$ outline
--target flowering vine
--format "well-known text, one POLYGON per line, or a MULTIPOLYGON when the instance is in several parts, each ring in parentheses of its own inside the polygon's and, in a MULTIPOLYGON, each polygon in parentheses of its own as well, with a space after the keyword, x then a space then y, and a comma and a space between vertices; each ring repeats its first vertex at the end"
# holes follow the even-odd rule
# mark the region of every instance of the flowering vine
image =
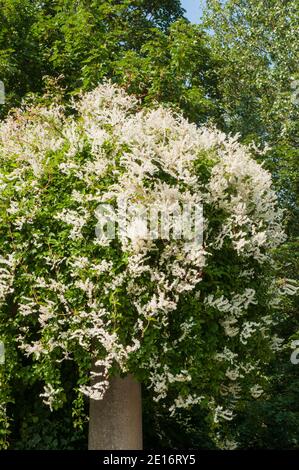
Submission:
MULTIPOLYGON (((214 128, 199 128, 163 107, 149 110, 140 109, 138 101, 117 87, 106 83, 83 95, 71 108, 60 105, 27 107, 12 114, 0 124, 0 214, 1 218, 0 267, 1 336, 7 346, 7 358, 1 377, 1 411, 9 399, 9 385, 20 364, 20 354, 30 365, 32 374, 44 382, 41 398, 53 410, 66 400, 61 369, 63 361, 74 361, 78 371, 78 391, 94 399, 101 399, 109 385, 109 375, 116 373, 132 373, 152 391, 154 400, 161 401, 173 415, 179 410, 199 405, 208 408, 213 423, 232 419, 240 396, 260 397, 268 378, 263 375, 263 365, 280 346, 280 339, 273 336, 272 327, 278 319, 273 304, 297 288, 276 289, 279 294, 275 302, 271 251, 284 241, 281 211, 271 184, 271 176, 250 155, 250 150, 214 128), (184 205, 204 206, 204 234, 202 243, 176 237, 154 238, 145 236, 142 221, 136 219, 124 237, 96 236, 97 208, 104 203, 115 209, 120 198, 125 199, 129 207, 138 205, 162 213, 184 205)), ((170 233, 179 228, 169 224, 170 233)))

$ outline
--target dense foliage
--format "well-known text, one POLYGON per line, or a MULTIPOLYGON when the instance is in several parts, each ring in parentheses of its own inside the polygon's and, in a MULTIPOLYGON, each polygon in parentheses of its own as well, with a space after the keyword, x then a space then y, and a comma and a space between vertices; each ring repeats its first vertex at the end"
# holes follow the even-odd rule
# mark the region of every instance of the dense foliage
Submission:
MULTIPOLYGON (((280 268, 281 275, 298 279, 298 218, 299 212, 298 157, 299 122, 298 91, 298 70, 299 48, 298 36, 299 10, 298 2, 291 0, 286 2, 276 1, 253 0, 221 2, 217 0, 208 0, 204 26, 211 32, 210 43, 215 55, 222 58, 222 63, 218 70, 219 76, 218 84, 221 97, 220 106, 223 118, 221 126, 226 132, 239 132, 244 143, 252 140, 268 149, 262 157, 263 165, 271 171, 281 204, 286 210, 288 241, 276 254, 276 259, 280 268)), ((240 446, 279 448, 298 447, 299 410, 294 401, 294 391, 299 378, 297 366, 290 363, 291 348, 286 348, 284 355, 271 364, 271 394, 261 403, 248 402, 248 410, 244 419, 237 428, 240 432, 238 440, 242 441, 240 446), (278 428, 282 428, 286 431, 281 435, 278 428), (260 423, 257 429, 256 423, 260 423)), ((298 338, 299 311, 297 298, 285 305, 281 313, 285 320, 280 333, 284 338, 292 340, 298 338)))
MULTIPOLYGON (((13 114, 1 124, 1 267, 2 337, 7 345, 6 364, 8 371, 2 382, 3 411, 9 398, 9 386, 22 372, 16 358, 16 349, 31 359, 25 374, 44 381, 43 401, 54 409, 66 401, 60 365, 69 360, 74 361, 78 369, 78 401, 82 401, 82 393, 94 399, 101 399, 108 385, 109 376, 114 372, 131 372, 151 389, 155 401, 170 400, 169 413, 199 404, 209 409, 216 426, 221 418, 231 420, 240 395, 260 396, 267 381, 260 366, 267 358, 267 352, 279 349, 280 339, 271 335, 271 325, 277 321, 271 310, 293 286, 284 281, 280 288, 272 278, 270 251, 284 241, 280 211, 272 188, 270 175, 253 160, 246 149, 220 132, 196 126, 162 108, 140 112, 138 102, 108 83, 82 96, 70 117, 62 105, 37 106, 13 114), (97 227, 103 222, 102 203, 109 203, 110 220, 117 222, 125 216, 125 227, 116 239, 97 227), (202 204, 204 241, 191 231, 185 233, 186 219, 202 204), (148 231, 149 212, 157 214, 156 225, 148 231), (179 217, 168 218, 187 206, 190 212, 179 217), (92 372, 93 382, 89 377, 92 361, 102 370, 92 372), (123 201, 129 209, 124 215, 121 211, 123 201)), ((199 225, 201 214, 195 212, 195 224, 199 225)))
MULTIPOLYGON (((123 363, 118 360, 128 345, 123 310, 129 306, 123 299, 127 281, 104 295, 104 309, 113 309, 115 328, 123 331, 114 370, 133 370, 147 385, 159 383, 163 403, 152 404, 154 386, 147 391, 145 400, 146 440, 149 445, 247 447, 290 448, 298 446, 299 411, 295 401, 299 367, 290 363, 291 340, 298 338, 298 300, 283 298, 273 311, 274 297, 297 292, 293 280, 298 274, 298 91, 298 37, 299 9, 297 1, 262 0, 228 1, 208 0, 203 25, 192 25, 183 19, 179 1, 120 0, 70 1, 0 0, 0 78, 6 85, 6 104, 0 108, 3 117, 25 97, 40 103, 10 116, 2 125, 1 170, 5 183, 1 186, 2 240, 12 240, 20 247, 32 236, 30 243, 17 252, 26 259, 22 267, 11 256, 12 248, 3 245, 1 271, 3 292, 8 289, 1 322, 1 334, 8 345, 6 367, 1 366, 1 395, 10 420, 3 409, 0 431, 5 446, 9 424, 11 446, 15 448, 68 448, 85 445, 83 416, 86 403, 78 391, 85 390, 90 359, 86 342, 88 325, 82 322, 82 339, 72 322, 62 317, 59 327, 48 328, 41 318, 40 303, 33 295, 32 282, 26 275, 44 276, 49 283, 51 255, 61 259, 77 255, 87 259, 90 264, 77 267, 78 282, 92 282, 94 257, 122 259, 110 275, 118 277, 130 259, 127 252, 114 244, 108 254, 97 247, 83 249, 79 240, 68 238, 75 210, 82 206, 81 223, 88 212, 90 219, 83 227, 84 240, 93 239, 94 230, 91 213, 96 202, 72 200, 74 190, 91 195, 97 185, 87 167, 102 171, 96 156, 102 143, 97 133, 110 136, 104 146, 104 153, 128 179, 136 175, 121 156, 128 152, 141 152, 137 142, 123 142, 115 122, 100 132, 101 124, 91 126, 81 104, 90 100, 99 103, 100 89, 77 102, 75 107, 64 104, 81 90, 92 90, 103 79, 110 78, 138 98, 121 115, 130 122, 133 134, 140 136, 138 118, 147 127, 150 119, 169 119, 174 127, 198 138, 201 133, 166 109, 178 111, 193 122, 215 124, 226 133, 239 133, 238 139, 246 144, 253 141, 262 151, 253 146, 246 150, 209 126, 205 135, 216 146, 195 145, 193 171, 201 186, 195 190, 187 183, 177 185, 181 198, 189 192, 205 204, 205 214, 215 233, 222 228, 227 237, 219 238, 212 253, 203 255, 202 278, 193 284, 194 293, 180 292, 175 302, 176 322, 163 325, 162 309, 157 323, 150 320, 141 344, 123 363), (231 155, 247 152, 271 172, 279 203, 285 210, 287 242, 269 253, 271 262, 260 259, 249 236, 259 216, 251 202, 264 201, 264 192, 242 193, 243 177, 255 186, 258 175, 268 175, 252 161, 241 168, 221 167, 219 157, 227 146, 231 155), (254 371, 241 378, 243 392, 237 402, 232 396, 240 394, 226 374, 225 364, 215 366, 214 354, 225 343, 246 362, 248 355, 260 360, 258 381, 254 371), (186 317, 192 329, 182 341, 183 354, 176 348, 170 353, 168 341, 178 336, 186 317), (279 356, 265 346, 267 333, 260 324, 267 312, 276 325, 267 324, 273 348, 282 350, 279 356), (243 318, 237 312, 238 296, 248 295, 255 291, 243 318), (228 172, 239 172, 240 186, 226 187, 221 177, 228 172), (221 202, 221 190, 235 203, 238 195, 249 198, 243 208, 221 202), (39 401, 43 383, 48 383, 44 398, 60 409, 51 413, 39 401), (188 398, 201 403, 191 411, 182 409, 174 413, 173 403, 188 403, 188 398), (26 297, 34 312, 32 317, 20 314, 20 297, 26 297), (201 193, 214 177, 214 201, 207 202, 201 193), (161 356, 163 369, 154 371, 149 364, 150 353, 161 356), (251 322, 249 344, 243 344, 240 335, 245 322, 251 322), (196 368, 187 363, 188 374, 180 376, 180 366, 189 356, 195 360, 196 368), (45 358, 43 353, 56 343, 62 332, 66 338, 45 358), (247 263, 254 274, 252 278, 239 278, 247 263), (68 165, 72 157, 78 167, 61 172, 58 165, 68 165), (219 415, 238 414, 234 420, 217 421, 217 406, 219 415), (71 351, 76 361, 61 361, 64 351, 71 351), (72 438, 72 421, 82 428, 72 438), (255 211, 257 218, 250 229, 247 222, 255 211), (52 217, 59 208, 63 213, 60 221, 52 217), (63 88, 51 89, 56 79, 63 88), (273 291, 272 307, 269 301, 269 286, 273 291), (187 342, 190 333, 199 341, 187 342), (275 277, 280 280, 276 286, 270 283, 275 277), (234 223, 245 224, 235 231, 234 223), (244 250, 251 254, 244 262, 244 250), (48 435, 40 431, 47 425, 48 435), (48 236, 47 248, 41 245, 48 236), (15 283, 10 293, 9 280, 15 283), (29 393, 35 398, 29 405, 29 393), (167 107, 157 108, 157 102, 167 107), (42 256, 48 256, 48 266, 42 256)), ((82 286, 66 292, 67 302, 79 301, 71 307, 81 312, 89 294, 82 286)), ((169 176, 160 161, 152 184, 176 185, 177 174, 169 176)), ((141 295, 141 306, 130 298, 130 328, 150 300, 141 295)), ((53 285, 43 300, 41 308, 62 308, 53 285)), ((123 191, 117 176, 109 167, 97 198, 115 183, 123 191)), ((145 285, 158 304, 159 297, 145 271, 136 282, 141 290, 145 285)), ((71 267, 62 262, 53 269, 62 284, 71 276, 71 267)), ((157 258, 140 262, 143 270, 158 260, 165 245, 158 246, 157 258)), ((171 152, 193 152, 186 142, 171 152)), ((265 226, 256 235, 263 248, 265 226)), ((157 145, 152 134, 145 145, 157 145)), ((90 101, 87 114, 95 112, 90 101)))

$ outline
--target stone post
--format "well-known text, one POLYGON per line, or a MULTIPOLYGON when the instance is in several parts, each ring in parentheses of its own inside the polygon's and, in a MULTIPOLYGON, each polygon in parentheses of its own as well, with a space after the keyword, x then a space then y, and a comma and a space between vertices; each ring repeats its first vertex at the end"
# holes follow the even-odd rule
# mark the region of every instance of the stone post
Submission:
POLYGON ((102 401, 90 400, 89 442, 89 450, 142 450, 142 414, 141 391, 141 385, 130 375, 124 378, 115 377, 111 379, 110 386, 102 401))

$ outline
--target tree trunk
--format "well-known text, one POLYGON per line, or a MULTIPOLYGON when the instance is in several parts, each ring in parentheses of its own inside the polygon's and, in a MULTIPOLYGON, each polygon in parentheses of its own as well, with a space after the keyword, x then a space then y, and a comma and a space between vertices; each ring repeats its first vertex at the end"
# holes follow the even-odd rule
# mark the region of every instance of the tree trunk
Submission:
POLYGON ((141 391, 141 385, 130 375, 124 378, 115 377, 111 379, 110 386, 102 401, 90 400, 89 442, 89 450, 138 450, 142 449, 142 414, 141 391))

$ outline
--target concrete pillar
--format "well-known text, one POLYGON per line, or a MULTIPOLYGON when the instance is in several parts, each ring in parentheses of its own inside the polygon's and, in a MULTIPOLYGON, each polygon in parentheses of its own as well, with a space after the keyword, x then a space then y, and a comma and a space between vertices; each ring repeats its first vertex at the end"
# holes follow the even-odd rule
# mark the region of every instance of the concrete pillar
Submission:
POLYGON ((111 379, 110 386, 102 401, 90 400, 89 442, 89 450, 138 450, 142 449, 142 414, 141 391, 141 385, 130 375, 124 378, 115 377, 111 379))

